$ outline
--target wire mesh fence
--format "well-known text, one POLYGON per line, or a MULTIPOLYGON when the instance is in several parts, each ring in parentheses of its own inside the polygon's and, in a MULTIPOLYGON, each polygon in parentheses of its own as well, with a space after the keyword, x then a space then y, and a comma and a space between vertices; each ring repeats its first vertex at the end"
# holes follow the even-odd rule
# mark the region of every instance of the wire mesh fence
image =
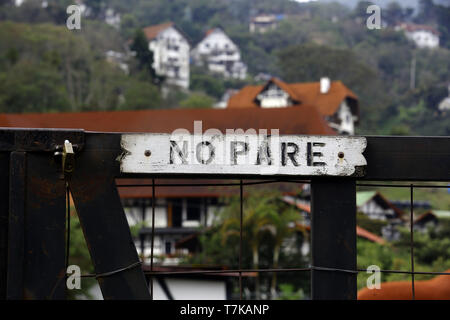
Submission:
MULTIPOLYGON (((329 272, 358 274, 367 272, 367 268, 358 268, 351 270, 336 268, 330 268, 310 265, 306 267, 274 268, 243 268, 243 232, 244 204, 245 200, 244 191, 245 187, 249 186, 268 185, 278 183, 287 183, 307 185, 311 184, 311 180, 278 179, 258 181, 248 181, 240 180, 237 182, 229 182, 225 180, 221 182, 210 183, 206 182, 198 183, 193 183, 188 180, 184 183, 156 183, 155 179, 151 179, 152 183, 123 183, 117 184, 117 188, 138 188, 151 187, 152 191, 151 212, 151 239, 149 263, 149 267, 144 272, 148 279, 148 283, 151 299, 154 299, 154 278, 158 276, 185 275, 200 275, 229 274, 234 273, 238 274, 238 287, 239 291, 237 299, 242 299, 252 295, 244 292, 243 279, 243 273, 287 273, 292 274, 310 272, 316 270, 329 272), (208 187, 230 187, 238 188, 240 206, 239 217, 240 224, 239 229, 239 241, 238 268, 224 269, 211 269, 171 271, 159 270, 155 270, 155 257, 154 253, 155 237, 155 207, 156 191, 158 187, 180 187, 185 188, 208 187)), ((363 182, 359 182, 355 186, 367 188, 396 188, 407 189, 409 192, 409 226, 410 240, 409 244, 410 254, 410 270, 394 270, 380 269, 376 271, 382 274, 402 274, 411 276, 411 294, 413 301, 416 297, 415 280, 415 275, 425 275, 434 276, 443 275, 450 276, 450 273, 446 272, 421 271, 415 269, 414 248, 415 248, 414 235, 414 190, 430 188, 439 189, 446 189, 450 187, 445 183, 438 184, 434 183, 395 183, 389 182, 383 183, 375 182, 371 183, 363 182)), ((70 238, 70 191, 67 186, 67 235, 66 239, 67 243, 67 249, 66 266, 69 266, 70 238)), ((136 266, 132 265, 122 269, 115 270, 107 274, 82 274, 82 278, 93 278, 106 277, 136 266)))

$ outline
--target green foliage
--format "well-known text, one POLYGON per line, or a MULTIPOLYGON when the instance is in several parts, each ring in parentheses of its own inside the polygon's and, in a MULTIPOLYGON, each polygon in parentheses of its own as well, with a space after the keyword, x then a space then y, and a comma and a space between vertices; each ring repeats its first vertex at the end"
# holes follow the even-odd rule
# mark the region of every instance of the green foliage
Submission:
POLYGON ((296 292, 294 286, 291 284, 287 283, 285 284, 280 284, 280 294, 278 298, 278 300, 303 300, 305 299, 305 295, 302 289, 298 289, 296 292))
POLYGON ((192 93, 185 99, 180 102, 180 106, 184 108, 210 108, 212 107, 214 103, 214 99, 213 98, 202 93, 192 93))
POLYGON ((43 63, 22 62, 24 63, 14 65, 6 72, 0 73, 0 112, 28 112, 37 110, 50 112, 54 111, 71 109, 66 89, 63 83, 63 79, 59 73, 49 66, 43 63))
MULTIPOLYGON (((70 222, 70 248, 69 265, 75 265, 79 266, 81 270, 81 274, 90 274, 94 273, 94 269, 93 265, 91 261, 89 252, 84 236, 81 226, 80 222, 77 215, 71 215, 70 222)), ((80 296, 84 296, 88 298, 92 298, 89 293, 89 289, 97 282, 95 278, 93 279, 82 279, 81 286, 81 290, 68 290, 68 299, 76 299, 80 296)), ((75 212, 73 207, 70 212, 75 212)))
POLYGON ((282 78, 288 82, 304 82, 317 81, 325 75, 333 79, 339 79, 348 87, 352 89, 359 97, 363 122, 362 126, 366 128, 372 128, 376 126, 382 114, 384 105, 387 98, 383 93, 383 85, 376 76, 376 71, 365 64, 350 50, 346 49, 339 49, 311 44, 306 45, 292 46, 278 52, 278 57, 282 78))
MULTIPOLYGON (((423 271, 442 272, 450 269, 450 220, 441 219, 437 229, 432 229, 425 233, 417 232, 414 233, 414 249, 415 271, 423 271)), ((410 270, 410 236, 409 229, 403 228, 401 231, 401 238, 399 241, 385 245, 381 245, 367 241, 368 240, 358 239, 357 246, 357 265, 359 269, 364 269, 371 265, 375 265, 379 267, 383 270, 397 270, 406 271, 410 270)), ((384 282, 402 280, 410 280, 411 276, 406 274, 384 273, 381 280, 384 282)), ((369 274, 362 272, 358 274, 358 288, 360 289, 366 286, 366 282, 369 274)), ((431 279, 429 275, 416 275, 414 279, 419 280, 431 279)))
POLYGON ((155 84, 159 84, 163 79, 162 77, 156 75, 155 71, 153 67, 153 53, 149 49, 148 42, 143 31, 140 29, 138 29, 135 35, 132 43, 130 49, 136 53, 136 57, 139 62, 139 70, 149 72, 150 76, 152 80, 155 84))
MULTIPOLYGON (((290 237, 294 236, 294 231, 289 224, 300 219, 299 213, 290 206, 280 201, 280 193, 267 190, 255 190, 245 197, 242 226, 243 238, 242 268, 298 267, 304 263, 304 257, 299 253, 288 252, 289 254, 283 252, 282 247, 283 241, 290 237)), ((231 269, 239 267, 240 228, 240 202, 238 197, 224 200, 226 204, 218 213, 212 228, 204 230, 200 238, 202 250, 199 254, 194 256, 189 262, 195 264, 226 266, 231 269)), ((257 297, 260 288, 265 288, 269 292, 277 287, 277 281, 288 281, 297 289, 292 293, 285 292, 285 296, 300 294, 299 287, 305 292, 309 290, 307 277, 300 276, 293 281, 289 275, 281 274, 275 277, 269 274, 261 274, 255 280, 254 287, 257 297)))
POLYGON ((387 223, 386 221, 372 219, 368 217, 368 216, 361 212, 357 212, 357 222, 360 227, 365 229, 368 231, 378 235, 381 236, 381 229, 388 224, 387 223))
POLYGON ((128 109, 144 109, 161 108, 162 104, 162 100, 159 93, 157 87, 147 82, 134 81, 130 81, 126 86, 125 93, 125 103, 123 108, 128 109))
POLYGON ((115 41, 104 40, 114 35, 114 30, 108 27, 96 28, 97 22, 85 23, 86 30, 80 33, 67 30, 67 28, 44 24, 31 25, 0 21, 0 112, 39 112, 134 109, 161 107, 161 97, 158 89, 151 84, 151 75, 143 76, 141 72, 134 72, 131 76, 127 75, 115 65, 106 61, 104 57, 105 50, 116 50, 120 45, 115 41))
POLYGON ((210 96, 214 97, 218 99, 224 94, 225 88, 224 81, 219 79, 211 75, 204 73, 197 73, 191 72, 190 89, 194 91, 202 91, 206 94, 210 96))
MULTIPOLYGON (((47 8, 42 8, 39 0, 28 0, 18 7, 5 0, 0 5, 0 21, 26 22, 34 25, 0 22, 0 78, 9 78, 15 64, 27 63, 44 69, 42 76, 29 70, 22 76, 12 75, 13 81, 25 90, 3 90, 0 96, 1 110, 17 111, 112 110, 127 108, 146 108, 154 107, 161 98, 150 94, 137 101, 123 101, 136 98, 128 92, 142 92, 145 82, 161 83, 151 68, 152 56, 143 35, 134 33, 141 27, 173 20, 187 35, 194 47, 209 28, 221 26, 241 50, 243 61, 248 65, 250 76, 262 72, 281 77, 285 81, 316 81, 324 75, 334 80, 340 80, 359 96, 361 109, 359 134, 440 135, 450 134, 450 117, 435 110, 444 93, 435 90, 446 90, 450 65, 450 8, 423 0, 417 15, 413 17, 410 9, 398 6, 400 2, 391 2, 383 9, 383 18, 390 26, 381 30, 368 30, 365 25, 369 1, 361 1, 354 11, 340 4, 319 2, 302 4, 287 0, 213 0, 130 0, 125 3, 119 0, 94 0, 87 2, 93 9, 91 16, 82 20, 82 31, 68 31, 64 25, 68 14, 64 11, 71 2, 67 0, 50 0, 47 8), (438 27, 442 49, 434 50, 420 50, 400 32, 396 32, 391 26, 404 20, 438 27), (114 66, 105 64, 104 53, 109 50, 120 51, 135 36, 137 59, 129 59, 130 75, 125 75, 114 66), (250 34, 248 26, 251 17, 265 13, 285 14, 277 29, 261 34, 250 34), (108 6, 123 15, 119 31, 105 24, 103 19, 108 6), (414 55, 417 61, 416 90, 410 90, 411 65, 414 55), (44 81, 55 85, 42 99, 32 93, 42 90, 44 81), (142 71, 149 72, 149 77, 142 77, 142 71), (131 83, 137 87, 133 90, 127 83, 131 83), (17 101, 7 107, 5 103, 12 101, 17 101), (56 102, 48 104, 48 98, 56 102)), ((230 81, 192 69, 191 90, 219 99, 228 88, 238 88, 251 83, 250 77, 244 81, 230 81)), ((171 90, 160 105, 169 108, 178 107, 188 94, 171 90)))

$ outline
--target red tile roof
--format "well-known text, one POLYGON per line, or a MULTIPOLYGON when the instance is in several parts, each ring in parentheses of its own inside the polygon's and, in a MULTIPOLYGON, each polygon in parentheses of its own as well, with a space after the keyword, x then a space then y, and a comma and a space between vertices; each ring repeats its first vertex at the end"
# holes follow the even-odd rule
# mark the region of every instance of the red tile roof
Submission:
POLYGON ((144 28, 143 31, 147 39, 147 40, 151 40, 157 37, 158 34, 162 31, 168 28, 173 26, 175 24, 172 22, 168 22, 160 24, 149 26, 144 28))
POLYGON ((414 224, 420 222, 425 219, 428 219, 432 218, 437 219, 437 216, 432 212, 434 211, 429 210, 421 215, 416 219, 414 220, 414 224))
POLYGON ((257 129, 279 129, 281 134, 331 135, 335 134, 315 108, 310 106, 304 106, 300 108, 270 109, 188 109, 120 111, 107 111, 64 113, 48 113, 0 114, 0 127, 45 128, 59 128, 82 129, 89 131, 118 132, 139 132, 170 133, 179 128, 184 128, 193 131, 194 121, 201 120, 203 129, 216 128, 223 132, 227 129, 236 129, 240 128, 246 130, 252 128, 257 129))
MULTIPOLYGON (((229 180, 204 180, 168 179, 155 179, 155 197, 158 198, 201 198, 225 198, 239 195, 239 181, 229 180), (234 185, 224 186, 223 184, 236 184, 234 185), (211 185, 218 184, 215 186, 211 185)), ((126 179, 117 179, 116 182, 121 199, 133 199, 152 198, 152 179, 136 179, 128 178, 126 179), (129 185, 129 187, 119 187, 122 185, 129 185)), ((278 182, 276 183, 264 184, 246 185, 244 189, 244 195, 249 194, 258 190, 277 190, 284 195, 296 195, 302 186, 299 184, 278 182)))
MULTIPOLYGON (((288 84, 276 78, 272 78, 268 83, 273 82, 284 91, 289 94, 290 98, 300 103, 300 106, 307 105, 311 105, 316 107, 322 115, 327 116, 333 115, 338 109, 343 100, 348 99, 353 114, 359 115, 358 97, 340 81, 332 81, 329 92, 325 94, 320 94, 320 82, 300 83, 296 83, 288 84)), ((259 107, 255 100, 258 94, 265 88, 267 84, 258 86, 247 86, 243 88, 237 93, 231 97, 228 103, 228 108, 252 108, 259 107)))
POLYGON ((438 36, 440 35, 439 31, 437 31, 434 27, 426 25, 410 24, 409 24, 403 23, 405 24, 401 24, 400 27, 401 28, 408 32, 423 31, 427 31, 432 33, 438 36))
MULTIPOLYGON (((358 226, 356 226, 356 232, 357 236, 364 238, 372 242, 374 242, 382 245, 386 244, 386 241, 382 238, 358 226)), ((310 231, 311 227, 310 226, 299 223, 297 223, 296 226, 297 229, 302 231, 305 230, 310 231)))
POLYGON ((358 226, 357 225, 356 230, 357 236, 362 237, 376 243, 381 244, 385 244, 386 242, 384 239, 358 226))

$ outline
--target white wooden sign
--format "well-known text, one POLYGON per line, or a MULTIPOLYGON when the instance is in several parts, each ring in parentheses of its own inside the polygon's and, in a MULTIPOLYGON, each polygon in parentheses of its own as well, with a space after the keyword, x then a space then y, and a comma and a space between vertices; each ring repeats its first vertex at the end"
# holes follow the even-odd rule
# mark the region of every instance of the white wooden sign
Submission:
POLYGON ((256 175, 322 176, 363 176, 361 168, 367 165, 366 160, 362 154, 367 144, 366 138, 362 137, 334 136, 310 136, 292 135, 272 136, 253 134, 216 134, 212 135, 174 134, 123 134, 121 142, 123 153, 120 159, 121 165, 121 172, 128 173, 211 175, 256 175))

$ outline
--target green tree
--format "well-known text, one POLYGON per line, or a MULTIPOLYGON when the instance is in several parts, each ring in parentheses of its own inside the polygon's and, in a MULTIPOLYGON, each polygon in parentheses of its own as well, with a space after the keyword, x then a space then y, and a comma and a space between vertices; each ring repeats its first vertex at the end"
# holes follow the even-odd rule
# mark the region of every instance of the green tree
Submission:
POLYGON ((292 46, 279 51, 277 55, 282 79, 288 82, 317 82, 322 77, 326 76, 333 80, 340 80, 349 88, 358 95, 361 110, 362 126, 368 130, 377 128, 378 122, 382 120, 383 112, 387 107, 390 99, 385 93, 386 90, 377 73, 377 71, 365 64, 353 51, 346 49, 339 49, 311 44, 292 46))
POLYGON ((147 40, 143 31, 140 29, 136 31, 136 32, 131 45, 130 48, 132 50, 136 53, 136 57, 139 63, 139 70, 149 72, 152 80, 155 84, 160 84, 162 78, 156 75, 155 70, 153 66, 153 53, 149 49, 147 40))
MULTIPOLYGON (((271 211, 268 213, 270 221, 270 225, 269 230, 274 240, 273 263, 273 268, 276 269, 279 267, 279 262, 282 245, 284 240, 292 234, 293 230, 291 224, 299 219, 299 212, 292 207, 287 207, 279 206, 279 208, 283 208, 284 210, 271 211)), ((272 276, 271 287, 271 292, 274 296, 276 291, 277 285, 277 274, 275 271, 272 276)), ((274 201, 275 199, 271 200, 274 201)))
POLYGON ((195 91, 202 91, 208 95, 219 99, 225 93, 225 88, 224 81, 215 77, 204 72, 200 72, 192 70, 191 74, 190 85, 190 90, 195 91))
POLYGON ((51 112, 65 110, 69 110, 70 106, 68 94, 66 90, 62 76, 56 70, 43 63, 24 62, 13 66, 6 72, 0 73, 0 112, 21 112, 44 111, 51 112))
MULTIPOLYGON (((255 269, 259 269, 260 261, 260 254, 259 250, 264 233, 268 232, 270 224, 270 220, 269 215, 277 213, 277 207, 273 197, 261 196, 253 196, 245 198, 244 213, 242 219, 242 227, 244 235, 250 246, 252 255, 252 267, 255 269)), ((224 246, 230 237, 239 237, 240 231, 240 211, 236 207, 236 203, 232 203, 231 205, 226 207, 222 213, 221 227, 220 231, 222 235, 222 242, 224 246)), ((256 299, 260 299, 260 288, 259 273, 255 279, 255 291, 256 299)))
MULTIPOLYGON (((282 255, 282 244, 285 239, 293 235, 293 229, 290 223, 300 219, 298 212, 288 205, 280 201, 281 193, 265 190, 254 190, 244 199, 242 223, 243 243, 242 267, 258 269, 262 266, 271 266, 277 269, 283 262, 287 267, 289 258, 293 256, 292 252, 288 257, 282 255)), ((226 204, 220 211, 212 228, 205 231, 201 237, 202 252, 194 259, 194 263, 201 263, 226 265, 232 268, 238 266, 236 257, 239 255, 240 239, 240 201, 238 197, 224 200, 226 204)), ((273 296, 277 287, 277 276, 267 276, 258 274, 254 282, 255 294, 258 299, 261 295, 261 280, 267 280, 273 296)), ((294 259, 296 267, 302 259, 296 256, 294 259)))
POLYGON ((211 97, 202 93, 192 93, 185 99, 180 102, 179 105, 184 108, 210 108, 212 107, 214 103, 214 99, 211 97))
POLYGON ((124 109, 145 109, 160 108, 162 101, 157 87, 148 82, 136 81, 129 81, 129 82, 125 90, 125 98, 124 109))

